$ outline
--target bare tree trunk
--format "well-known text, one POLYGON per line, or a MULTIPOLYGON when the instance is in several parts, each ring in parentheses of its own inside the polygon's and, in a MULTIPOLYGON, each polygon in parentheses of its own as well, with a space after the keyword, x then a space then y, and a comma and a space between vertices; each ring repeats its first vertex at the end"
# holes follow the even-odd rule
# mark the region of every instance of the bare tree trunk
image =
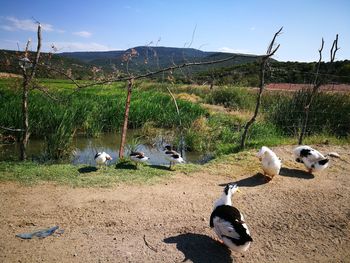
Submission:
POLYGON ((256 105, 255 109, 254 114, 250 120, 245 125, 241 140, 240 149, 244 149, 247 135, 249 128, 255 121, 258 114, 261 102, 261 99, 264 88, 265 82, 264 84, 265 78, 265 69, 268 59, 275 54, 275 53, 278 49, 280 45, 278 45, 274 50, 273 48, 276 37, 279 35, 283 28, 283 27, 277 32, 276 32, 267 50, 266 55, 262 56, 261 59, 260 67, 259 80, 259 93, 258 93, 256 105))
POLYGON ((26 150, 29 138, 29 120, 28 101, 29 85, 28 80, 26 75, 23 80, 23 84, 22 105, 22 127, 23 131, 22 138, 20 146, 20 159, 23 161, 27 159, 27 157, 26 150))
POLYGON ((37 34, 38 42, 37 49, 35 57, 30 74, 28 74, 27 70, 31 66, 28 66, 24 63, 30 63, 30 60, 28 58, 29 40, 27 43, 25 51, 25 59, 22 66, 23 84, 22 83, 23 88, 22 101, 22 126, 23 132, 20 147, 20 159, 23 161, 27 159, 27 155, 26 151, 28 142, 30 136, 29 127, 29 114, 28 103, 29 87, 31 82, 35 76, 36 71, 39 60, 41 47, 41 26, 39 22, 38 24, 37 34))
POLYGON ((120 147, 119 152, 119 157, 121 160, 124 156, 124 149, 126 138, 128 124, 128 120, 130 107, 131 97, 132 91, 133 79, 132 79, 128 81, 127 96, 125 107, 124 121, 122 130, 120 147))
POLYGON ((249 127, 254 123, 258 114, 261 102, 261 99, 264 88, 265 67, 266 61, 266 60, 264 61, 262 61, 260 66, 259 81, 259 93, 258 93, 256 105, 253 117, 247 122, 244 128, 244 131, 242 135, 241 141, 240 148, 243 149, 245 148, 245 144, 246 138, 248 131, 249 127))

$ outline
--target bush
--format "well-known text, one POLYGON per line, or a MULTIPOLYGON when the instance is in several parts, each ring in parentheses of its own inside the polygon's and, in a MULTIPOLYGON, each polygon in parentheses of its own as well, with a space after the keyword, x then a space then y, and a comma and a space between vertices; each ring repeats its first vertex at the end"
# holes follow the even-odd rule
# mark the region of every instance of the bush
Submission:
POLYGON ((245 109, 253 109, 255 102, 255 98, 254 94, 249 92, 247 88, 227 87, 220 87, 214 89, 206 98, 206 102, 211 104, 222 105, 225 107, 230 108, 234 110, 245 109))

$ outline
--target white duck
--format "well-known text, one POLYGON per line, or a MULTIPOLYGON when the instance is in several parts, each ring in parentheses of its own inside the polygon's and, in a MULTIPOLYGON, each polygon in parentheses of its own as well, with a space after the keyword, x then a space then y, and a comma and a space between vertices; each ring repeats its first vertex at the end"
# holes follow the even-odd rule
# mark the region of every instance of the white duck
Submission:
POLYGON ((239 252, 245 252, 249 247, 252 241, 253 241, 243 216, 238 209, 232 206, 232 202, 231 200, 232 194, 239 190, 237 184, 228 184, 224 189, 224 191, 220 199, 215 202, 213 211, 210 217, 210 227, 213 228, 220 240, 222 242, 229 248, 234 251, 239 252))
POLYGON ((142 163, 147 161, 148 159, 149 161, 149 157, 145 156, 146 155, 142 152, 139 152, 131 151, 130 155, 129 155, 131 160, 135 162, 136 164, 136 168, 138 168, 138 163, 142 163))
POLYGON ((336 152, 331 152, 325 155, 325 156, 318 151, 306 145, 302 145, 304 146, 299 146, 294 149, 293 151, 293 155, 296 161, 300 163, 303 163, 308 170, 309 173, 315 172, 319 172, 327 168, 329 164, 329 160, 327 156, 339 158, 339 154, 335 153, 336 152))
POLYGON ((264 172, 265 177, 267 181, 271 181, 274 176, 279 174, 281 167, 281 161, 277 156, 272 150, 265 146, 263 146, 258 153, 257 156, 262 163, 262 168, 264 172))
POLYGON ((184 163, 185 162, 181 156, 178 152, 174 151, 170 145, 166 145, 164 149, 165 158, 169 161, 170 161, 169 169, 171 169, 172 164, 180 163, 184 163))
POLYGON ((110 160, 112 160, 112 157, 108 154, 105 152, 100 152, 96 153, 96 154, 94 158, 96 162, 97 166, 107 165, 107 161, 110 160))

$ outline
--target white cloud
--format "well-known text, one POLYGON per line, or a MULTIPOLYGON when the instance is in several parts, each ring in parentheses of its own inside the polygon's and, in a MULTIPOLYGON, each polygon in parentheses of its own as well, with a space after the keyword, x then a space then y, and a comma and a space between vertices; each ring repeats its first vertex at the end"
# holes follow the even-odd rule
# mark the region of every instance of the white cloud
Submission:
MULTIPOLYGON (((17 31, 19 30, 36 32, 37 30, 37 24, 34 20, 26 19, 22 20, 15 17, 5 17, 5 19, 7 23, 6 25, 2 25, 1 28, 7 31, 17 31)), ((49 31, 47 32, 54 31, 53 25, 45 23, 41 23, 42 29, 44 31, 49 31)))
POLYGON ((54 42, 52 43, 46 43, 47 46, 51 46, 53 44, 60 52, 64 52, 83 51, 107 51, 111 50, 108 46, 101 44, 93 42, 88 43, 76 42, 54 42))
POLYGON ((218 49, 219 52, 232 53, 238 53, 247 54, 252 53, 248 50, 242 49, 235 49, 227 47, 223 47, 218 49))
POLYGON ((78 32, 73 32, 73 34, 78 36, 87 38, 91 36, 93 34, 87 31, 80 31, 78 32))
POLYGON ((255 26, 253 26, 249 29, 252 31, 256 31, 254 30, 256 29, 255 26))

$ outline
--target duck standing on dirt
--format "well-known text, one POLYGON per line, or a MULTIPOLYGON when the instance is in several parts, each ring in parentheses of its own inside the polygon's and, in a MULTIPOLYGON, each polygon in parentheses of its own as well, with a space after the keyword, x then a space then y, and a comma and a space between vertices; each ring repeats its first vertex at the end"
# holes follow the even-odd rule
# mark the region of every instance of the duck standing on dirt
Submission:
POLYGON ((169 145, 166 145, 164 149, 165 158, 169 161, 170 161, 169 169, 171 169, 172 164, 180 163, 184 163, 185 162, 179 153, 172 149, 173 148, 169 145))
POLYGON ((249 247, 252 241, 253 241, 243 216, 238 209, 232 206, 231 196, 238 190, 238 186, 235 184, 227 184, 222 195, 220 199, 215 202, 213 211, 210 217, 210 227, 213 228, 220 240, 222 242, 229 248, 234 251, 239 252, 245 252, 249 247))
POLYGON ((96 162, 97 166, 101 166, 103 165, 107 166, 107 162, 108 160, 112 160, 112 157, 108 154, 105 152, 100 152, 96 153, 96 154, 94 158, 96 162))
POLYGON ((130 155, 129 155, 131 160, 135 162, 136 166, 136 170, 138 167, 138 163, 142 163, 147 161, 148 159, 149 161, 149 157, 145 156, 146 155, 142 152, 139 152, 131 151, 130 155))
POLYGON ((329 164, 329 160, 327 156, 339 158, 339 154, 335 153, 336 152, 331 152, 325 155, 325 156, 318 151, 306 145, 302 145, 304 146, 299 146, 294 149, 293 151, 293 155, 295 159, 296 162, 303 163, 308 170, 309 173, 318 172, 319 172, 327 168, 329 164))
POLYGON ((274 176, 279 174, 281 167, 281 161, 277 156, 272 150, 265 146, 263 146, 258 153, 257 156, 262 163, 262 167, 266 181, 271 181, 274 176))

